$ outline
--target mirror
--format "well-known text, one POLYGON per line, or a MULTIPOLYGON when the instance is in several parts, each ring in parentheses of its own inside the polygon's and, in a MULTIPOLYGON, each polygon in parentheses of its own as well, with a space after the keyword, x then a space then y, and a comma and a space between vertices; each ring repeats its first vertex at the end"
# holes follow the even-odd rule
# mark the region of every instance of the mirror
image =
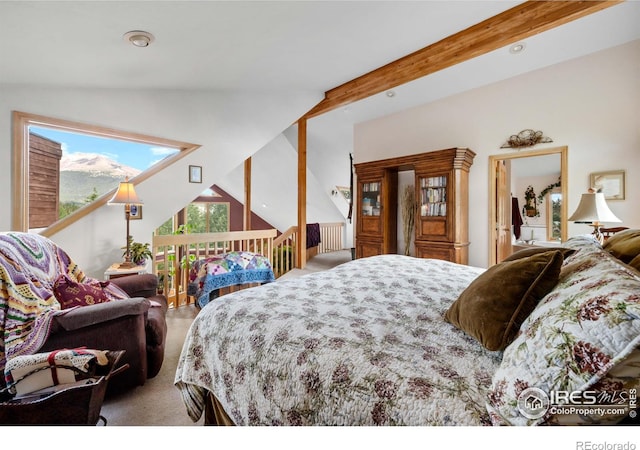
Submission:
POLYGON ((561 200, 567 196, 566 184, 561 181, 567 179, 567 147, 558 147, 536 151, 523 151, 516 153, 490 156, 489 166, 490 170, 490 180, 494 180, 490 185, 490 266, 500 261, 513 252, 513 242, 520 246, 532 245, 539 246, 554 246, 567 239, 567 216, 566 203, 561 200))

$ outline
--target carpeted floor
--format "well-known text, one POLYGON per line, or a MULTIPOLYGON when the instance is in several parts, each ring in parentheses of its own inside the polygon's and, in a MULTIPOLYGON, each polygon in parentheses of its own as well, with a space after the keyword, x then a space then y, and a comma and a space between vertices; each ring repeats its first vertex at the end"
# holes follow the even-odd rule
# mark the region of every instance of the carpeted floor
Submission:
MULTIPOLYGON (((185 426, 202 425, 203 419, 195 423, 189 418, 179 392, 173 385, 177 363, 181 352, 184 339, 193 319, 199 311, 194 305, 169 310, 167 316, 168 335, 164 362, 159 374, 141 386, 120 396, 106 399, 101 410, 101 415, 107 419, 107 426, 185 426)), ((350 249, 318 255, 307 262, 305 269, 295 269, 280 278, 287 278, 296 277, 331 268, 352 259, 350 249)))
POLYGON ((187 414, 179 392, 173 385, 178 359, 181 351, 185 336, 193 319, 199 311, 193 304, 174 309, 170 309, 167 314, 167 343, 162 368, 157 376, 148 380, 145 384, 119 396, 105 399, 101 412, 107 421, 107 426, 121 425, 126 426, 188 426, 202 424, 202 419, 197 423, 192 422, 187 414))

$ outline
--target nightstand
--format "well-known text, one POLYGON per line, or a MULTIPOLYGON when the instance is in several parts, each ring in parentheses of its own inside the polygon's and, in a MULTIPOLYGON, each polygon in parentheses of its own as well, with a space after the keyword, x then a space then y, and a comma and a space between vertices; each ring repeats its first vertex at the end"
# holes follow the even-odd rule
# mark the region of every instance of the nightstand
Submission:
POLYGON ((146 265, 142 265, 129 268, 119 268, 120 264, 119 262, 111 265, 104 273, 104 279, 107 280, 115 278, 137 274, 142 274, 147 273, 146 265))

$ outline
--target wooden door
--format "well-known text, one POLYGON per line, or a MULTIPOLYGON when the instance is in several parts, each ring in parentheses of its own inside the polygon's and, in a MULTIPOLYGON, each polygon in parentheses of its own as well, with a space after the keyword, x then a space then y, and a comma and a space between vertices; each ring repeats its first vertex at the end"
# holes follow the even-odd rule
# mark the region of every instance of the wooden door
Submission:
POLYGON ((512 253, 511 236, 511 198, 507 183, 508 175, 505 160, 495 161, 496 167, 496 243, 495 248, 496 262, 500 262, 512 253))

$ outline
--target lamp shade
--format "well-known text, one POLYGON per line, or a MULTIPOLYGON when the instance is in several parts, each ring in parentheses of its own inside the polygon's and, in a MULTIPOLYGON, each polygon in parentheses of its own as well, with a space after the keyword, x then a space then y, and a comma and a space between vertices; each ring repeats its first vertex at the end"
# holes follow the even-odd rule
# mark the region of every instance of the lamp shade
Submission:
POLYGON ((133 183, 129 182, 127 177, 124 182, 120 182, 118 188, 116 192, 113 196, 108 202, 108 204, 115 204, 113 205, 122 204, 133 204, 142 205, 142 203, 139 199, 135 191, 133 183))
POLYGON ((589 192, 582 195, 579 205, 573 214, 569 217, 569 221, 586 223, 601 222, 621 222, 608 207, 603 193, 589 192))

